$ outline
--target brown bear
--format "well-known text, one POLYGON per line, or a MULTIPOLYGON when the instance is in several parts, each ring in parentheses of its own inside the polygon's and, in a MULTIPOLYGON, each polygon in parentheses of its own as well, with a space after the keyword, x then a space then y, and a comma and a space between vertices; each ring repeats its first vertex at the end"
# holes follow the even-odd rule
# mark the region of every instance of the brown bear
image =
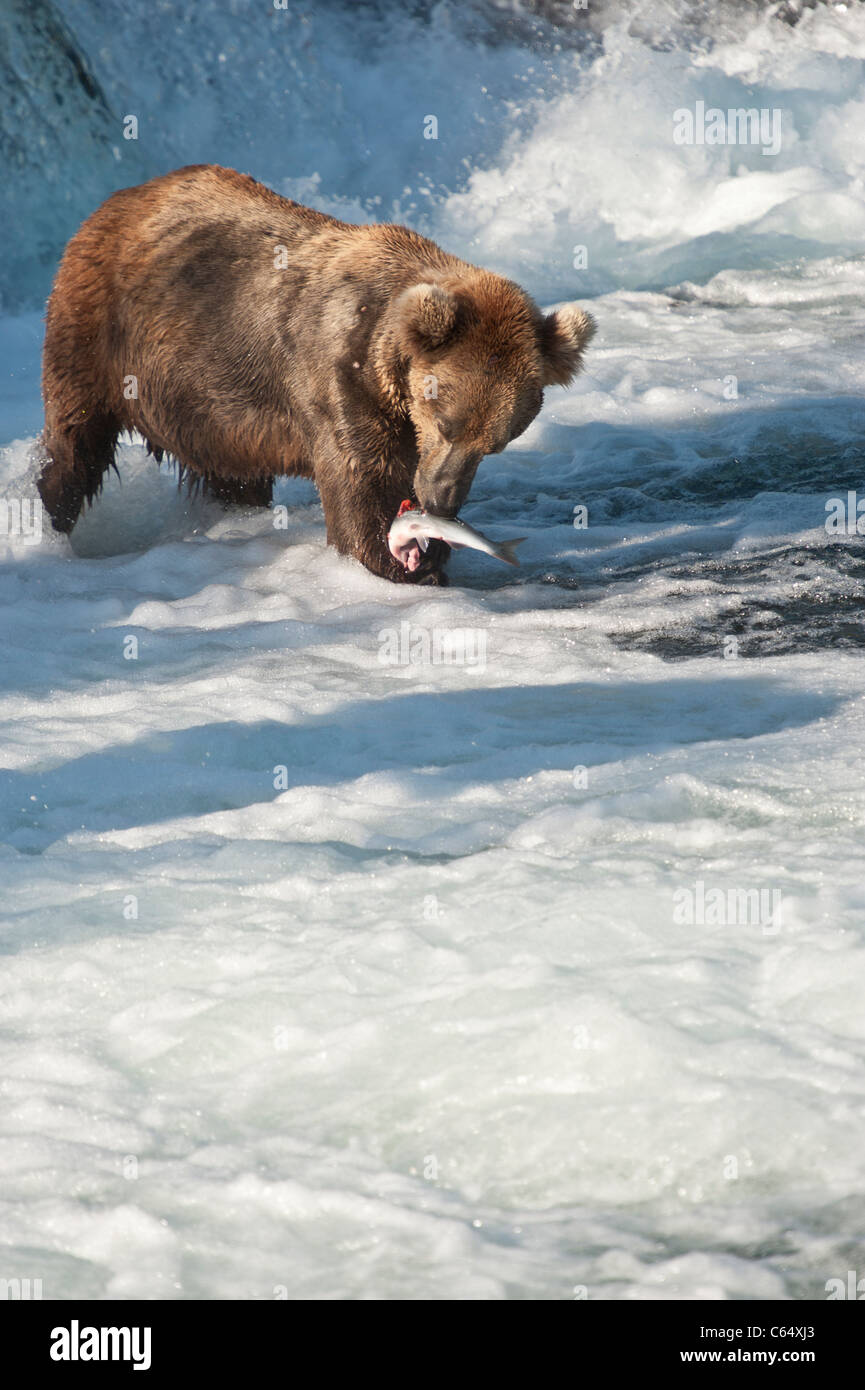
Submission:
POLYGON ((389 552, 386 535, 403 499, 412 499, 431 512, 456 516, 483 456, 503 450, 538 414, 545 385, 569 383, 595 327, 589 315, 573 304, 545 316, 515 283, 447 254, 431 241, 398 224, 351 225, 287 200, 245 175, 213 165, 186 167, 114 194, 91 215, 66 247, 48 305, 43 364, 46 463, 38 484, 55 529, 71 531, 84 503, 98 494, 121 430, 138 431, 156 458, 172 455, 186 474, 228 503, 268 505, 276 475, 312 477, 321 495, 329 543, 390 580, 440 583, 448 546, 433 541, 422 565, 410 574, 389 552))

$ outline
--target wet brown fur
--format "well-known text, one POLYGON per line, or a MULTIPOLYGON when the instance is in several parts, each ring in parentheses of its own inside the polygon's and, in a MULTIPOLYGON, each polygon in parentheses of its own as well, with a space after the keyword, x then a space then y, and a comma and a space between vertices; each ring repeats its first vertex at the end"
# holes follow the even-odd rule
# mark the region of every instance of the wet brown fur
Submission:
POLYGON ((313 477, 321 495, 329 542, 388 579, 439 582, 447 547, 434 542, 422 568, 409 576, 387 550, 386 533, 404 497, 453 516, 464 500, 480 459, 522 432, 540 408, 543 385, 570 381, 595 325, 576 305, 545 317, 518 285, 456 258, 405 226, 347 224, 285 199, 231 168, 190 166, 112 195, 83 225, 66 248, 49 301, 43 362, 44 441, 49 457, 38 486, 56 529, 71 531, 83 505, 98 494, 122 430, 137 430, 157 459, 171 454, 187 475, 227 502, 267 506, 275 476, 291 474, 313 477))

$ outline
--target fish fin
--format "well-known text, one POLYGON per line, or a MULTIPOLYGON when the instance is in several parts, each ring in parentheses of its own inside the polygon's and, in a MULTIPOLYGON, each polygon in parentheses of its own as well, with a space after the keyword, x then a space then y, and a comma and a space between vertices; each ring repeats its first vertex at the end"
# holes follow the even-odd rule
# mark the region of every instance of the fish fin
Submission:
POLYGON ((417 532, 414 537, 423 552, 426 552, 428 548, 429 542, 428 538, 424 535, 417 532))
POLYGON ((522 544, 526 538, 522 537, 508 541, 497 543, 495 552, 498 558, 514 566, 519 566, 520 562, 514 553, 516 547, 522 544))

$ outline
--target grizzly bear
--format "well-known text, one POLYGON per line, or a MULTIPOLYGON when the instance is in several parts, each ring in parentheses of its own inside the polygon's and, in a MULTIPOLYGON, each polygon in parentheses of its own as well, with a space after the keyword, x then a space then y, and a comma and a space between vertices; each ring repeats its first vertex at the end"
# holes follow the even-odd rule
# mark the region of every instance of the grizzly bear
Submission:
POLYGON ((540 410, 543 387, 572 380, 595 323, 574 304, 545 316, 517 284, 448 254, 416 232, 396 224, 351 225, 283 198, 246 175, 217 165, 186 167, 114 194, 91 215, 66 247, 48 304, 43 366, 46 463, 38 484, 55 529, 70 532, 83 506, 98 494, 121 430, 138 431, 158 462, 167 453, 193 478, 226 503, 269 505, 275 476, 290 474, 313 478, 323 505, 328 542, 377 574, 397 581, 442 583, 447 546, 433 541, 421 566, 409 573, 389 552, 386 534, 404 498, 451 518, 464 502, 481 459, 520 435, 540 410))

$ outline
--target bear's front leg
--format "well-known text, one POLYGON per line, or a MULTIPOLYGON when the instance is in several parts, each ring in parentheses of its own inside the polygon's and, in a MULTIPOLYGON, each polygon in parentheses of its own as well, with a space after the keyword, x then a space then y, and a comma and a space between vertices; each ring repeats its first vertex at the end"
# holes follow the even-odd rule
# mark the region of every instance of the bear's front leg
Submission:
POLYGON ((405 481, 385 475, 362 472, 360 466, 351 467, 341 461, 340 473, 316 469, 315 480, 321 497, 327 529, 327 541, 343 554, 353 555, 370 571, 394 582, 445 586, 449 582, 442 568, 450 554, 450 547, 441 541, 431 540, 420 566, 410 573, 389 551, 387 536, 401 503, 410 493, 410 485, 405 481))

